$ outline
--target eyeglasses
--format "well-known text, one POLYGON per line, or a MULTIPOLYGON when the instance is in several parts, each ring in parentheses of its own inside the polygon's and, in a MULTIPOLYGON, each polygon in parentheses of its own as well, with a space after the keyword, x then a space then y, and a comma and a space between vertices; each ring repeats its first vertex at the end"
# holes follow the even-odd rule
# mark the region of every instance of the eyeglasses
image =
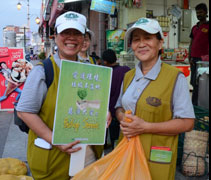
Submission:
POLYGON ((71 36, 84 37, 84 36, 80 31, 72 29, 68 29, 63 31, 59 34, 63 37, 71 36))

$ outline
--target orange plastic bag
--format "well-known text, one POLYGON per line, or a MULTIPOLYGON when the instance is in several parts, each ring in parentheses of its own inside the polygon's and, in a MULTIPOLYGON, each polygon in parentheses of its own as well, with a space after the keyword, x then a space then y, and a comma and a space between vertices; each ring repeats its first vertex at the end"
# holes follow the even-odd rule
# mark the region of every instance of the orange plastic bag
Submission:
MULTIPOLYGON (((75 175, 73 179, 71 180, 151 180, 151 177, 147 162, 144 153, 144 151, 139 138, 138 136, 134 137, 129 140, 128 140, 125 136, 116 148, 110 153, 104 157, 92 164, 87 167, 75 175)), ((128 119, 125 120, 129 121, 128 119)))

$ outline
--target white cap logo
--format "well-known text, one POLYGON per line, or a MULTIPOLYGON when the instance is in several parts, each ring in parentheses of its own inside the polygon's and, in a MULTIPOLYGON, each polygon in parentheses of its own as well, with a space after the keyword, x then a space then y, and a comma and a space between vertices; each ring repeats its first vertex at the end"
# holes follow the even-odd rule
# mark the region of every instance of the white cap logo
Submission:
POLYGON ((135 24, 135 25, 139 25, 144 24, 145 25, 150 22, 148 21, 150 20, 143 18, 141 19, 139 19, 135 24))
POLYGON ((67 19, 65 20, 76 20, 76 22, 79 17, 77 14, 70 13, 68 15, 67 13, 64 17, 67 19))
POLYGON ((161 37, 164 38, 161 27, 160 26, 158 22, 159 21, 157 21, 153 19, 144 18, 140 18, 140 19, 136 21, 136 22, 132 27, 127 30, 125 37, 126 39, 129 38, 133 30, 134 31, 136 29, 140 29, 145 31, 149 33, 149 34, 153 34, 160 33, 161 37))
POLYGON ((68 12, 64 14, 63 14, 57 18, 55 27, 57 28, 57 33, 61 33, 63 31, 67 29, 75 29, 79 31, 83 34, 85 34, 86 26, 86 17, 83 15, 75 12, 69 11, 71 12, 68 12))

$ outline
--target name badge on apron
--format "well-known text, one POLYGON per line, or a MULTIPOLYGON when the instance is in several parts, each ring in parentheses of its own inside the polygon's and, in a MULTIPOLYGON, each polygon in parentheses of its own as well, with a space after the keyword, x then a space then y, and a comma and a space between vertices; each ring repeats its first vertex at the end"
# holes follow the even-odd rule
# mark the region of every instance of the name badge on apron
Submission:
POLYGON ((152 162, 161 163, 165 163, 167 164, 171 163, 172 159, 172 152, 170 148, 166 147, 154 147, 156 146, 152 147, 151 148, 150 161, 152 162))

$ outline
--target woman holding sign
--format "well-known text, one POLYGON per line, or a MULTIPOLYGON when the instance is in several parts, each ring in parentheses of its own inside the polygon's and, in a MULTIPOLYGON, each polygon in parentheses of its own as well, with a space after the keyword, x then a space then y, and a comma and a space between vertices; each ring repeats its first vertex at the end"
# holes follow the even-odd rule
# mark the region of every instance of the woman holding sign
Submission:
POLYGON ((81 147, 74 147, 80 141, 75 141, 72 143, 65 145, 60 145, 52 146, 52 132, 53 128, 55 107, 56 105, 57 90, 59 78, 61 59, 72 61, 77 61, 77 53, 81 50, 84 40, 84 36, 86 29, 86 17, 78 13, 69 11, 63 14, 57 18, 55 28, 56 33, 55 40, 58 50, 55 54, 45 61, 53 70, 53 74, 50 75, 53 79, 49 87, 46 81, 47 77, 45 73, 43 65, 36 66, 30 73, 27 79, 20 99, 17 107, 18 115, 30 128, 28 142, 27 158, 33 178, 37 180, 69 180, 69 174, 70 154, 79 151, 81 147))
POLYGON ((126 38, 130 40, 132 49, 136 57, 140 62, 136 67, 136 68, 128 72, 125 76, 119 99, 116 105, 116 113, 123 135, 129 138, 136 136, 139 136, 144 149, 151 175, 153 180, 173 180, 175 176, 177 153, 178 134, 184 132, 192 130, 195 116, 190 98, 188 85, 184 75, 177 69, 160 61, 160 53, 163 43, 163 35, 162 30, 158 22, 154 20, 145 18, 141 18, 130 28, 126 31, 126 38), (131 110, 133 115, 125 115, 125 110, 131 110), (125 117, 130 119, 133 121, 130 123, 124 121, 125 117), (154 158, 164 154, 164 158, 154 158))

